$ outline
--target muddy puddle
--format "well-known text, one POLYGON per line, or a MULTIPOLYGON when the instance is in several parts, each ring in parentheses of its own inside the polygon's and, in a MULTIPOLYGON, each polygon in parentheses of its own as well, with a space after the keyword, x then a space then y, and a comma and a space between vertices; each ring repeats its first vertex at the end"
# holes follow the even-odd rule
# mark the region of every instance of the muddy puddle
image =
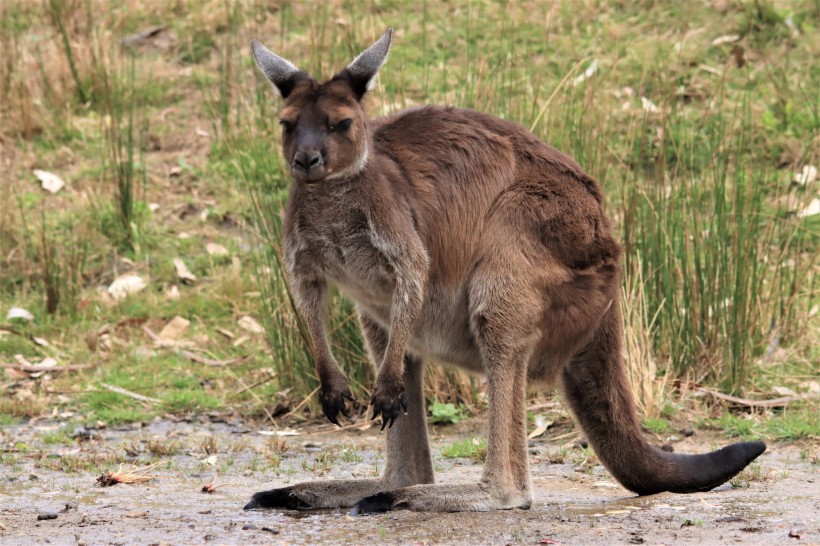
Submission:
MULTIPOLYGON (((157 421, 143 427, 94 431, 91 439, 80 443, 57 424, 41 422, 33 426, 8 427, 0 432, 0 545, 63 544, 495 544, 820 544, 820 473, 801 445, 772 445, 761 458, 759 468, 744 479, 705 494, 636 497, 616 484, 601 466, 588 464, 571 450, 559 459, 559 445, 536 439, 530 447, 535 501, 532 509, 481 513, 436 514, 399 511, 375 516, 351 517, 343 510, 303 512, 241 510, 253 492, 309 479, 375 476, 382 469, 381 438, 376 430, 330 432, 325 426, 302 429, 300 436, 266 436, 240 422, 181 422, 157 421), (119 462, 163 462, 149 472, 157 477, 146 483, 100 487, 94 482, 103 471, 119 469, 119 462), (212 494, 201 491, 207 483, 217 488, 212 494)), ((441 456, 441 448, 466 435, 442 428, 434 441, 438 483, 476 481, 482 467, 468 459, 448 459, 441 456)), ((677 452, 699 452, 727 442, 699 433, 674 445, 677 452)))

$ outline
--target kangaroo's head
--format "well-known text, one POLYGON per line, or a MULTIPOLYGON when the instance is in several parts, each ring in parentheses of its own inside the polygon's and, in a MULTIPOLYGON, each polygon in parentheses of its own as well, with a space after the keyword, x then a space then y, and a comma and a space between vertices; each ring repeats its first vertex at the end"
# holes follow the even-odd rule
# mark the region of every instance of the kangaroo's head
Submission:
POLYGON ((290 166, 293 180, 309 184, 325 182, 350 177, 363 171, 368 161, 368 136, 365 113, 360 101, 371 87, 377 73, 387 58, 392 38, 392 29, 388 29, 382 37, 358 56, 344 69, 322 84, 287 60, 280 57, 255 40, 252 44, 253 56, 259 68, 271 82, 284 101, 279 117, 282 128, 282 142, 284 157, 290 166))

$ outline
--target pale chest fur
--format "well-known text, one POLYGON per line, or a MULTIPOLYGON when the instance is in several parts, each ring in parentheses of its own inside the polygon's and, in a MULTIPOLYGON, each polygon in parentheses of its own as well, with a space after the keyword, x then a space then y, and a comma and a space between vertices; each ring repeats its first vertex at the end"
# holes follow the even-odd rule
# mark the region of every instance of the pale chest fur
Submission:
POLYGON ((319 214, 296 213, 287 232, 285 243, 287 265, 290 275, 311 275, 325 279, 340 287, 346 295, 380 318, 388 317, 395 284, 394 275, 385 257, 374 243, 374 233, 365 213, 360 210, 353 209, 321 218, 319 214))

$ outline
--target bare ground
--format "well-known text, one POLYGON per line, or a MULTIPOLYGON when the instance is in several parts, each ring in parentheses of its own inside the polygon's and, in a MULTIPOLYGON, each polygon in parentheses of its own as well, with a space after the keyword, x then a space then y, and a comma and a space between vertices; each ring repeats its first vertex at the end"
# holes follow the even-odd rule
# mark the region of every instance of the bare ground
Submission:
MULTIPOLYGON (((761 459, 760 467, 742 479, 705 494, 636 497, 616 484, 601 466, 588 463, 577 448, 571 448, 561 464, 548 462, 561 458, 558 445, 539 438, 530 445, 535 502, 532 509, 481 513, 434 514, 399 511, 376 516, 350 517, 343 511, 241 511, 253 492, 308 479, 373 475, 381 469, 381 439, 375 429, 332 431, 323 426, 306 427, 299 436, 286 437, 287 446, 277 467, 274 442, 243 422, 181 421, 158 420, 146 426, 92 431, 100 436, 82 443, 38 444, 42 436, 59 428, 51 422, 0 429, 5 458, 0 466, 0 543, 4 546, 42 544, 592 544, 820 544, 820 489, 816 464, 806 457, 805 445, 771 445, 761 459), (94 482, 101 472, 87 464, 84 470, 65 471, 73 462, 126 460, 126 448, 139 450, 153 437, 185 447, 151 472, 159 477, 147 483, 99 487, 94 482), (217 474, 216 483, 227 483, 212 494, 200 491, 217 474), (56 519, 38 520, 38 516, 51 513, 56 519)), ((447 459, 440 456, 440 448, 465 435, 465 427, 438 430, 447 436, 434 435, 435 463, 440 484, 478 480, 482 467, 467 459, 447 459)), ((676 452, 704 451, 726 442, 699 431, 675 444, 676 452)), ((117 470, 116 462, 103 462, 100 468, 117 470)), ((472 419, 472 432, 482 429, 482 422, 472 419)))

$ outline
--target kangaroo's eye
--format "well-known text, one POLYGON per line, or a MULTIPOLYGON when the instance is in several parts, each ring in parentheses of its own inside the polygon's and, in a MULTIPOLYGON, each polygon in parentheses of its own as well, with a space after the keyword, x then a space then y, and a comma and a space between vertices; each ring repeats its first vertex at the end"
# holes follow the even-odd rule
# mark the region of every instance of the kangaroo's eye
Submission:
POLYGON ((351 127, 352 123, 352 119, 344 119, 335 124, 330 126, 331 132, 338 130, 339 131, 346 131, 351 127))
POLYGON ((289 133, 292 131, 293 127, 293 123, 289 121, 285 120, 280 120, 279 124, 280 124, 283 129, 284 133, 289 133))

